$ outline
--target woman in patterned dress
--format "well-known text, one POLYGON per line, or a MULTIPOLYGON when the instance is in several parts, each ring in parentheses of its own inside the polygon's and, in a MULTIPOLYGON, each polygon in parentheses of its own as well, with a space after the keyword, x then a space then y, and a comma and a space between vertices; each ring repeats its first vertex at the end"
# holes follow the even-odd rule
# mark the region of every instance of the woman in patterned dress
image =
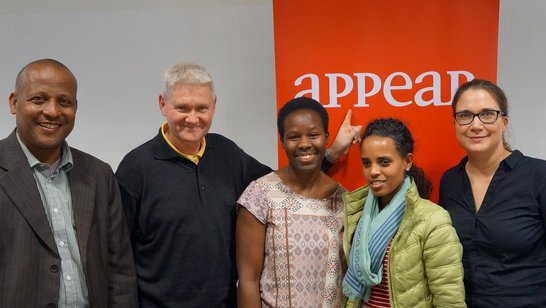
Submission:
POLYGON ((236 229, 236 250, 239 279, 238 292, 238 307, 341 307, 343 303, 341 288, 341 282, 343 273, 341 244, 343 208, 341 196, 345 189, 321 170, 321 163, 324 157, 328 138, 328 115, 321 103, 309 98, 301 97, 289 101, 279 112, 277 121, 281 142, 289 161, 288 166, 273 172, 251 183, 243 193, 238 201, 240 205, 236 229))

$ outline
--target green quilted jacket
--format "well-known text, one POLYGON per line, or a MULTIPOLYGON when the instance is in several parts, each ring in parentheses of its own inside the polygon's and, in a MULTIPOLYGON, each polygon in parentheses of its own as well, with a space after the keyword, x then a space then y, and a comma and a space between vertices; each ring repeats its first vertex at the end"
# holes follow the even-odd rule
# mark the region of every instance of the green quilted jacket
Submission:
MULTIPOLYGON (((452 226, 449 214, 439 206, 419 196, 416 186, 412 179, 411 185, 406 194, 406 209, 399 229, 392 239, 388 265, 388 278, 391 307, 399 308, 440 307, 465 307, 465 294, 463 282, 462 247, 455 230, 452 226)), ((343 193, 345 208, 343 244, 346 258, 348 258, 354 233, 362 213, 366 197, 370 189, 366 186, 351 192, 343 193)), ((345 307, 360 307, 362 303, 349 301, 345 307)))

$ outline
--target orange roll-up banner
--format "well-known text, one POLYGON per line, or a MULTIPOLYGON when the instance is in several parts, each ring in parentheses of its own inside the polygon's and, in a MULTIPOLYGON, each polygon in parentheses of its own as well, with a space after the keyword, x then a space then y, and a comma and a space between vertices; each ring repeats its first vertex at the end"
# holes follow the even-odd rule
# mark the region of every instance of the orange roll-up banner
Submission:
MULTIPOLYGON (((396 117, 408 124, 415 140, 414 162, 423 169, 434 185, 432 200, 437 201, 439 180, 445 170, 459 162, 465 154, 456 141, 451 105, 451 98, 459 85, 474 78, 496 81, 497 63, 499 0, 411 0, 352 0, 348 1, 314 0, 273 0, 277 99, 277 110, 293 97, 308 96, 319 101, 327 108, 330 118, 331 143, 348 109, 353 109, 352 123, 365 126, 371 119, 382 117, 396 117)), ((364 185, 359 146, 353 146, 348 153, 329 173, 350 191, 364 185)), ((287 166, 287 159, 279 141, 279 167, 287 166)))

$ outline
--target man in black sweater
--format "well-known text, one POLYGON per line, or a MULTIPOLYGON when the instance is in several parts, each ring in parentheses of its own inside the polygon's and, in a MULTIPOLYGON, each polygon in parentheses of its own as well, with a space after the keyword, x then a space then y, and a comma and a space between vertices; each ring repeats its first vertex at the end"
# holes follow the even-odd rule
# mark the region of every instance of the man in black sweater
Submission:
MULTIPOLYGON (((208 133, 215 110, 216 97, 211 76, 203 66, 183 62, 172 67, 165 73, 165 89, 159 98, 159 107, 166 120, 155 137, 128 153, 121 162, 116 173, 130 230, 137 271, 140 307, 236 307, 235 227, 236 211, 236 200, 250 182, 270 172, 269 168, 247 154, 232 141, 218 134, 208 133)), ((350 111, 329 153, 329 162, 324 163, 326 168, 340 156, 346 153, 350 145, 359 137, 361 126, 350 126, 350 111)))

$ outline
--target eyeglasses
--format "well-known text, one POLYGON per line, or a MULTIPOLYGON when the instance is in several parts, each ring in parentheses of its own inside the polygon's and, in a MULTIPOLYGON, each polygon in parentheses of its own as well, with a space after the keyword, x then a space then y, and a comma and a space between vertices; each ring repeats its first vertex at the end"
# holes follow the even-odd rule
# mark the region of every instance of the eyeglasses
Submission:
POLYGON ((484 110, 477 113, 472 113, 467 111, 463 111, 454 113, 454 117, 457 123, 461 125, 467 125, 471 124, 475 117, 478 117, 480 121, 484 124, 493 124, 498 119, 499 115, 503 116, 506 114, 498 110, 484 110))

